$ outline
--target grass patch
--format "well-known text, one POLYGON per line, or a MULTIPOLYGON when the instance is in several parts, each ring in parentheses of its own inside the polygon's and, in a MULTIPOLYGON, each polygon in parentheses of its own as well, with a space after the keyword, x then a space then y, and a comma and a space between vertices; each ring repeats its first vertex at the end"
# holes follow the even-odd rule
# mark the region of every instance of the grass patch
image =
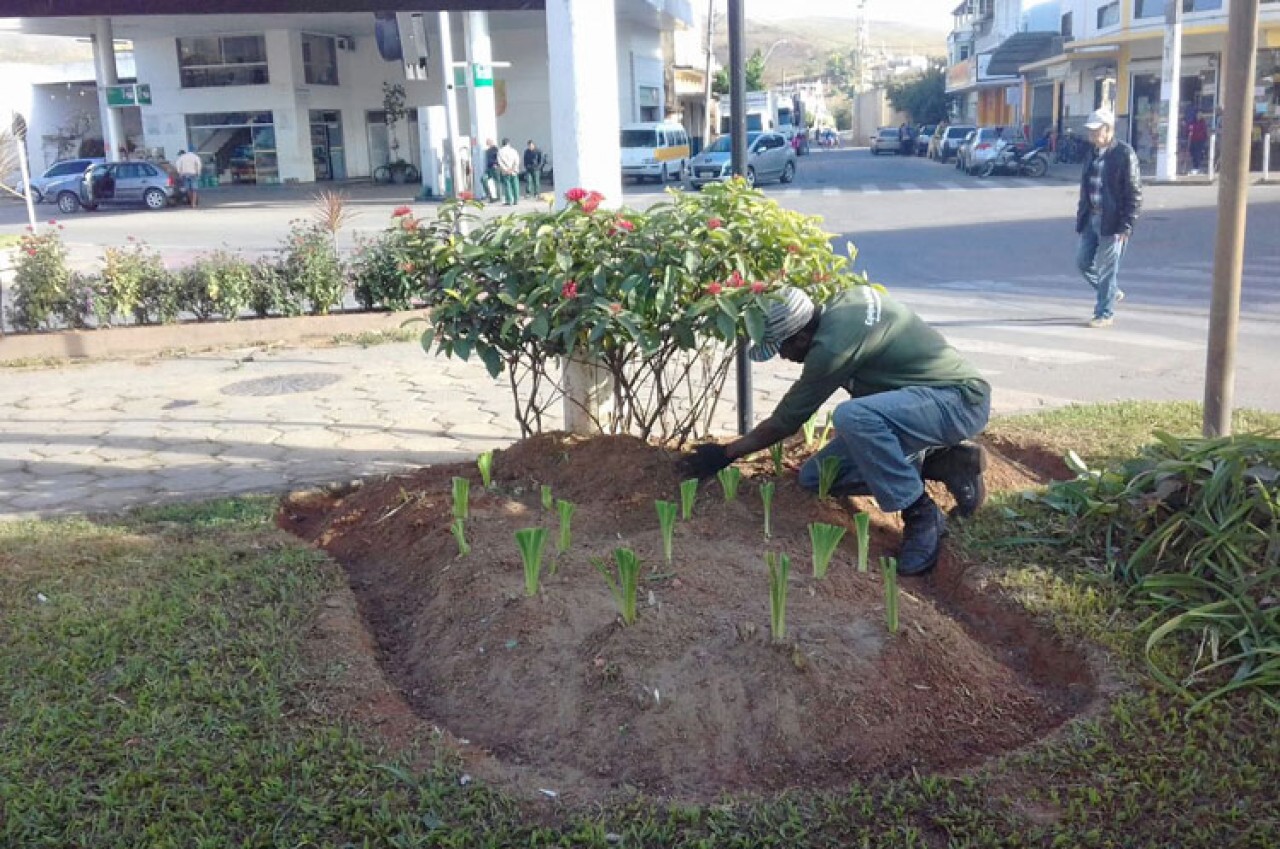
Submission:
POLYGON ((355 345, 365 348, 386 344, 400 343, 413 341, 417 341, 421 335, 421 331, 403 327, 372 331, 365 331, 358 333, 338 334, 332 337, 330 341, 332 345, 355 345))
MULTIPOLYGON (((835 793, 786 794, 766 799, 726 799, 705 807, 635 803, 584 812, 525 807, 479 783, 460 784, 459 765, 429 748, 393 758, 370 729, 341 722, 321 711, 332 670, 319 667, 303 649, 318 612, 346 578, 336 565, 273 528, 271 499, 233 499, 139 511, 97 523, 82 519, 0 524, 0 843, 14 847, 395 846, 452 847, 928 847, 1270 847, 1280 829, 1273 788, 1280 764, 1275 714, 1256 696, 1235 693, 1192 714, 1178 698, 1146 682, 1137 612, 1092 561, 1090 550, 1038 543, 1049 509, 1007 495, 964 526, 958 541, 998 582, 1073 638, 1092 637, 1109 646, 1137 686, 1100 712, 1041 744, 962 776, 917 775, 858 783, 835 793)), ((1154 426, 1194 434, 1199 415, 1178 405, 1125 405, 1067 410, 997 423, 993 430, 1031 427, 1048 442, 1068 446, 1093 464, 1148 438, 1154 426)))

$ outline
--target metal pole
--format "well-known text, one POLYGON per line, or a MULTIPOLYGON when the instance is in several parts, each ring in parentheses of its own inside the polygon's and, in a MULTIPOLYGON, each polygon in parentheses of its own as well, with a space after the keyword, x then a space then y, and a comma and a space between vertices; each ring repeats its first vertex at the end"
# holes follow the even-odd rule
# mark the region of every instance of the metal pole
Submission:
MULTIPOLYGON (((745 176, 747 168, 746 120, 745 94, 746 82, 744 52, 744 17, 743 0, 728 0, 729 71, 731 111, 731 164, 733 175, 745 176)), ((738 347, 736 364, 738 421, 739 434, 746 434, 752 429, 753 420, 751 371, 746 342, 741 342, 738 347)))
POLYGON ((1234 371, 1246 224, 1250 134, 1251 130, 1253 86, 1260 0, 1233 0, 1230 6, 1228 26, 1228 46, 1224 72, 1223 156, 1218 201, 1218 214, 1205 383, 1203 432, 1206 437, 1230 435, 1234 390, 1234 371))

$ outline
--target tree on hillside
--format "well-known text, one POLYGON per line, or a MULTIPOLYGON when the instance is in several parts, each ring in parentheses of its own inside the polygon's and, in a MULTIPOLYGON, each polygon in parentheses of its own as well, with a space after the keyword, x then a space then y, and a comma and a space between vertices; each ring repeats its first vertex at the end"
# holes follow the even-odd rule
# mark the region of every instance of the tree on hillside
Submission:
MULTIPOLYGON (((758 48, 747 59, 745 65, 746 91, 757 91, 765 89, 763 78, 765 66, 762 52, 758 48)), ((720 95, 725 95, 729 93, 730 87, 727 68, 723 68, 716 73, 713 82, 713 93, 720 95)))
POLYGON ((886 90, 887 97, 894 108, 908 114, 914 123, 937 123, 947 118, 949 98, 945 92, 945 71, 942 62, 933 61, 923 75, 905 81, 890 83, 886 90))

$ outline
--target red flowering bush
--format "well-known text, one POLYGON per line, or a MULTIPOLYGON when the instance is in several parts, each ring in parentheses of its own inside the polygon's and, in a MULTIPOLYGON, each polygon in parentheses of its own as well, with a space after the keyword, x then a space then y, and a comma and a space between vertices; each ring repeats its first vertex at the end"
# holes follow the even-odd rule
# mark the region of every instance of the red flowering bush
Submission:
POLYGON ((28 230, 20 237, 15 255, 15 271, 8 316, 13 327, 21 332, 52 328, 60 324, 71 327, 84 327, 92 302, 92 288, 86 278, 71 271, 67 264, 67 252, 57 231, 61 228, 56 221, 49 221, 50 229, 44 232, 28 230))
POLYGON ((590 358, 614 377, 614 408, 600 429, 679 441, 707 433, 710 413, 730 370, 733 349, 742 338, 760 339, 764 331, 764 308, 784 282, 823 298, 838 289, 862 282, 847 270, 848 259, 835 255, 817 219, 786 210, 737 179, 696 194, 676 194, 644 211, 600 212, 601 194, 577 188, 565 192, 566 206, 560 210, 532 212, 482 220, 470 214, 466 204, 444 204, 432 238, 420 240, 421 252, 414 257, 423 285, 419 295, 433 308, 421 343, 428 352, 480 357, 494 376, 510 370, 516 414, 525 435, 535 432, 564 393, 560 362, 565 358, 590 358), (466 236, 455 235, 461 218, 470 218, 466 236))

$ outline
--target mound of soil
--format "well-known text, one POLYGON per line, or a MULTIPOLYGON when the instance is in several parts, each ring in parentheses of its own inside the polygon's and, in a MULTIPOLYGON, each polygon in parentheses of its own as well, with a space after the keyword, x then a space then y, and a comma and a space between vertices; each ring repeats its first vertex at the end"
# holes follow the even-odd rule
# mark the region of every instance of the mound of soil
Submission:
MULTIPOLYGON (((807 454, 800 443, 788 447, 788 473, 776 481, 771 538, 765 539, 759 484, 772 478, 769 462, 746 463, 737 500, 727 503, 716 480, 702 482, 691 520, 677 522, 673 562, 665 561, 654 500, 680 501, 674 457, 633 437, 575 437, 553 433, 525 440, 495 455, 493 488, 484 491, 475 465, 433 467, 367 484, 346 493, 297 493, 281 505, 280 526, 321 546, 344 565, 387 677, 419 717, 452 733, 477 773, 528 794, 544 788, 579 804, 623 791, 701 801, 722 793, 837 787, 859 776, 957 769, 1028 743, 1059 725, 1091 699, 1094 683, 1084 659, 1047 637, 1021 614, 970 587, 948 555, 931 577, 901 580, 900 630, 888 633, 877 556, 894 552, 900 532, 898 518, 881 514, 870 499, 821 500, 797 487, 794 470, 807 454), (592 564, 620 545, 636 551, 642 564, 639 616, 633 626, 623 628, 605 582, 592 564), (771 641, 765 552, 786 552, 792 559, 785 643, 771 641), (527 597, 514 531, 535 525, 548 528, 547 562, 538 596, 527 597), (808 524, 817 520, 850 528, 824 581, 812 578, 808 524), (472 479, 468 555, 460 558, 451 531, 451 480, 455 475, 472 479), (539 486, 574 504, 571 547, 556 556, 557 517, 540 506, 539 486), (862 509, 872 514, 871 571, 858 573, 852 515, 862 509)), ((1036 483, 1036 471, 995 454, 987 480, 992 489, 1020 489, 1036 483)))

